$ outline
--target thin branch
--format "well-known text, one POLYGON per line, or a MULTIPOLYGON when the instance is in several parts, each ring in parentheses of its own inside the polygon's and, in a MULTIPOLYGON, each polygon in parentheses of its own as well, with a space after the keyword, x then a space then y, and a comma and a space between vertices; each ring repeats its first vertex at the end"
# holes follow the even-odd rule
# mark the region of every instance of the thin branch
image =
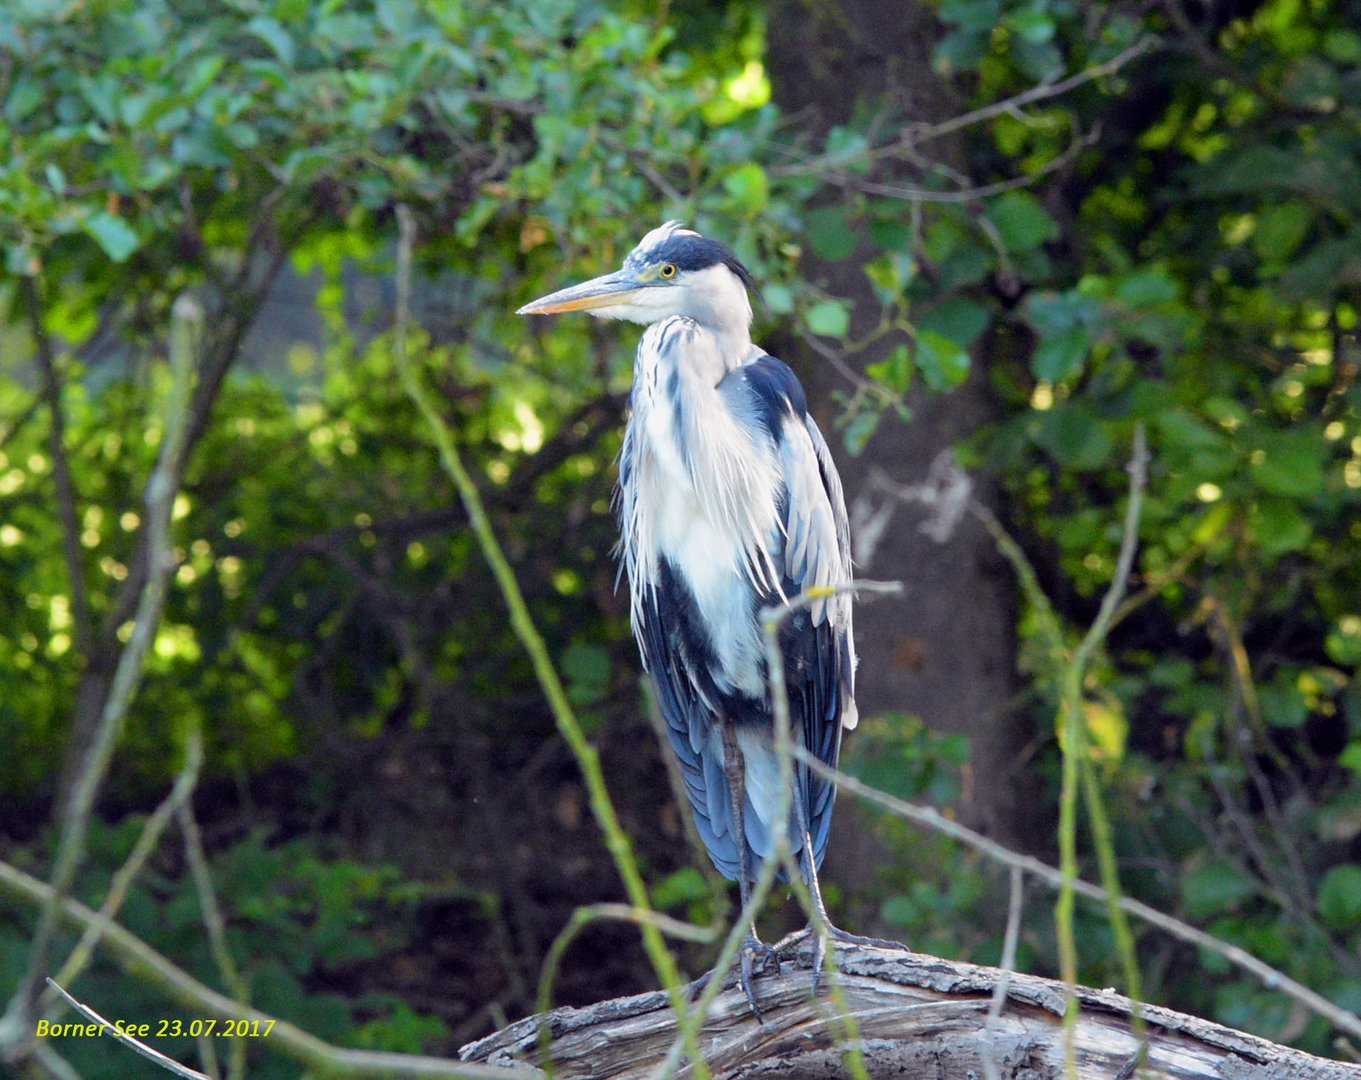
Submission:
MULTIPOLYGON (((412 365, 407 348, 415 222, 409 207, 397 206, 399 229, 397 269, 397 309, 393 343, 397 367, 404 387, 425 420, 445 470, 452 479, 467 512, 470 526, 509 609, 511 626, 528 655, 559 730, 576 757, 588 789, 592 811, 633 907, 650 911, 647 889, 606 787, 597 752, 578 723, 543 640, 525 602, 517 580, 492 527, 478 489, 464 465, 445 422, 429 398, 412 365)), ((656 925, 642 925, 643 946, 681 1021, 686 1011, 682 978, 674 958, 656 925)), ((687 1048, 697 1060, 700 1052, 696 1041, 687 1048)))
POLYGON ((876 157, 886 156, 905 146, 914 146, 1004 115, 1014 115, 1025 106, 1062 96, 1085 84, 1116 73, 1133 60, 1162 44, 1156 36, 1146 34, 1108 60, 1085 68, 1061 80, 1040 83, 1023 92, 935 124, 910 127, 898 141, 873 152, 876 157))
MULTIPOLYGON (((771 699, 779 775, 780 798, 776 811, 776 826, 772 836, 775 857, 785 864, 787 880, 810 917, 810 931, 815 936, 814 955, 830 953, 828 920, 819 905, 814 903, 800 868, 793 857, 788 832, 791 801, 797 797, 794 762, 794 745, 783 653, 778 636, 782 625, 797 612, 823 602, 840 593, 859 591, 900 594, 901 582, 863 582, 812 588, 780 605, 765 608, 760 612, 767 670, 768 690, 771 699)), ((839 1013, 839 1025, 849 1038, 844 1039, 843 1060, 854 1080, 869 1080, 859 1042, 858 1026, 851 1015, 838 981, 833 973, 832 991, 839 1013)), ((804 859, 811 871, 814 864, 811 835, 806 831, 800 838, 804 859)), ((831 971, 835 973, 835 960, 832 956, 831 971)))
POLYGON ((203 317, 201 307, 185 295, 175 302, 171 355, 172 383, 165 409, 165 422, 158 460, 144 493, 149 572, 139 599, 132 633, 120 656, 88 751, 84 756, 65 808, 53 873, 51 895, 41 911, 30 950, 27 970, 0 1024, 0 1046, 25 1039, 46 969, 56 927, 59 904, 71 889, 82 864, 93 805, 120 736, 128 708, 141 680, 143 662, 159 625, 166 594, 170 565, 169 525, 183 449, 195 354, 203 317))
POLYGON ((1138 527, 1147 480, 1148 454, 1144 425, 1140 422, 1135 425, 1132 455, 1127 468, 1130 477, 1128 499, 1121 544, 1113 577, 1094 621, 1073 655, 1073 664, 1083 671, 1095 650, 1101 645, 1109 631, 1112 620, 1125 594, 1138 544, 1138 527))
POLYGON ((84 558, 80 542, 80 528, 77 515, 75 490, 65 446, 65 416, 62 400, 62 386, 57 372, 53 346, 47 334, 36 283, 32 276, 24 276, 20 285, 36 347, 37 363, 41 378, 43 397, 49 409, 48 447, 52 462, 53 478, 56 490, 56 511, 61 530, 63 551, 69 577, 74 635, 79 657, 88 658, 93 633, 84 570, 84 558))
MULTIPOLYGON (((267 1045, 321 1075, 352 1078, 420 1077, 438 1080, 498 1080, 521 1075, 542 1076, 537 1070, 522 1075, 495 1067, 451 1061, 432 1057, 335 1047, 286 1021, 253 1007, 248 1008, 203 984, 126 929, 114 923, 107 928, 100 942, 101 949, 124 971, 161 989, 169 998, 199 1016, 249 1023, 268 1030, 267 1045)), ((0 892, 33 906, 44 907, 56 900, 59 920, 66 925, 84 929, 99 921, 98 913, 70 898, 57 900, 52 887, 0 859, 0 892)))
POLYGON ((955 204, 987 199, 997 195, 1031 186, 1044 177, 1065 167, 1083 151, 1096 143, 1101 135, 1098 127, 1089 132, 1073 138, 1069 145, 1058 155, 1035 170, 987 184, 945 191, 861 179, 853 175, 840 172, 829 172, 821 177, 824 181, 839 187, 852 189, 861 193, 924 203, 955 204))
POLYGON ((142 1042, 102 1016, 92 1008, 77 1000, 53 979, 46 979, 49 989, 54 990, 75 1009, 93 1023, 99 1025, 99 1035, 107 1035, 162 1068, 188 1080, 212 1080, 207 1075, 187 1067, 142 1042))
MULTIPOLYGON (((1063 667, 1059 707, 1062 761, 1059 833, 1060 863, 1064 879, 1055 908, 1055 916, 1061 975, 1070 988, 1069 1006, 1065 1018, 1065 1045, 1068 1074, 1076 1076, 1075 1032, 1078 1003, 1076 992, 1078 958, 1074 921, 1074 883, 1077 878, 1077 819, 1080 784, 1087 758, 1083 686, 1087 666, 1108 632, 1110 623, 1126 589, 1138 541, 1138 526, 1147 475, 1147 449, 1143 424, 1136 424, 1127 508, 1121 545, 1114 576, 1092 624, 1063 667)), ((1115 857, 1096 780, 1092 775, 1086 788, 1103 883, 1108 892, 1112 925, 1125 969, 1129 995, 1137 1001, 1141 991, 1138 967, 1128 926, 1117 901, 1120 894, 1115 857)))
MULTIPOLYGON (((226 988, 238 1002, 245 1006, 249 998, 247 985, 236 966, 226 939, 225 923, 202 844, 201 836, 190 800, 186 800, 177 807, 177 817, 185 845, 186 858, 199 900, 203 922, 208 934, 210 949, 226 988)), ((230 1053, 228 1075, 233 1080, 240 1080, 245 1076, 247 1044, 245 1039, 234 1039, 229 1044, 230 1053)))
POLYGON ((709 888, 715 920, 720 919, 727 906, 728 894, 723 879, 712 865, 692 814, 686 811, 689 800, 679 760, 671 748, 666 721, 661 712, 651 685, 647 678, 643 676, 640 680, 645 702, 644 710, 657 738, 673 799, 678 811, 682 829, 709 888))
MULTIPOLYGON (((878 790, 845 773, 828 766, 809 751, 796 747, 795 756, 818 774, 836 783, 840 789, 881 807, 898 818, 945 835, 1004 865, 1017 867, 1056 891, 1063 886, 1064 876, 1060 870, 1030 856, 1017 853, 926 806, 915 805, 878 790)), ((1361 1038, 1361 1019, 1238 947, 1222 941, 1162 911, 1123 895, 1116 900, 1122 910, 1180 940, 1219 956, 1260 980, 1270 990, 1283 992, 1350 1035, 1361 1038)), ((1076 894, 1104 904, 1111 900, 1105 889, 1079 878, 1072 883, 1076 894)))
POLYGON ((990 1003, 984 1030, 981 1056, 986 1080, 1001 1080, 993 1045, 994 1033, 1005 1003, 1015 965, 1024 895, 1024 883, 1023 872, 1019 866, 1013 865, 1010 869, 1010 883, 1008 913, 999 965, 1002 975, 995 988, 990 1003))
MULTIPOLYGON (((796 166, 774 166, 770 171, 774 174, 792 175, 822 172, 829 168, 839 168, 865 161, 874 161, 1004 115, 1015 115, 1025 106, 1059 97, 1089 82, 1113 74, 1144 53, 1163 44, 1156 36, 1144 36, 1108 60, 1088 67, 1060 80, 1042 82, 1013 96, 961 114, 935 124, 910 124, 898 138, 882 146, 849 154, 818 158, 813 156, 796 166)), ((793 148, 784 148, 787 152, 794 153, 793 148)))
POLYGON ((41 1044, 34 1055, 38 1064, 54 1080, 82 1080, 81 1076, 49 1044, 41 1044))
POLYGON ((18 416, 8 424, 0 434, 0 451, 4 450, 11 440, 19 434, 37 414, 43 405, 43 399, 39 397, 34 397, 18 416))
POLYGON ((186 801, 177 808, 177 817, 185 844, 186 859, 198 894, 204 925, 207 931, 212 954, 226 987, 241 1001, 245 1001, 244 984, 226 942, 225 923, 202 844, 201 836, 191 805, 186 801))
MULTIPOLYGON (((186 746, 184 763, 169 793, 147 820, 129 856, 113 876, 108 892, 100 908, 97 921, 86 929, 65 963, 51 982, 72 986, 83 971, 102 937, 116 917, 131 885, 139 875, 176 810, 188 800, 197 782, 203 758, 201 733, 195 729, 190 734, 186 746)), ((40 1007, 46 1013, 56 1005, 56 996, 50 987, 40 998, 40 1007)))
MULTIPOLYGON (((788 850, 788 821, 792 796, 792 767, 794 748, 789 738, 788 699, 779 689, 783 684, 783 656, 771 642, 784 618, 830 596, 860 590, 872 592, 896 592, 901 590, 901 583, 855 582, 807 591, 785 605, 766 609, 761 612, 768 679, 771 687, 777 755, 780 759, 780 805, 776 808, 772 835, 775 857, 764 860, 749 893, 748 900, 731 927, 712 970, 706 975, 704 989, 683 1020, 667 1055, 653 1077, 658 1080, 672 1076, 679 1066, 681 1053, 687 1042, 695 1041, 712 1005, 722 990, 724 980, 736 959, 746 933, 773 886, 781 855, 788 850)), ((798 874, 789 876, 791 885, 798 874)), ((817 930, 825 936, 825 927, 817 930)))
POLYGON ((536 1011, 544 1022, 540 1027, 539 1040, 546 1061, 553 1034, 549 1016, 552 1000, 552 987, 566 951, 583 930, 595 922, 609 920, 629 922, 641 926, 650 926, 674 938, 704 944, 710 943, 716 939, 721 929, 719 923, 709 927, 696 926, 662 913, 615 903, 601 903, 578 907, 546 953, 541 971, 537 998, 536 1011))

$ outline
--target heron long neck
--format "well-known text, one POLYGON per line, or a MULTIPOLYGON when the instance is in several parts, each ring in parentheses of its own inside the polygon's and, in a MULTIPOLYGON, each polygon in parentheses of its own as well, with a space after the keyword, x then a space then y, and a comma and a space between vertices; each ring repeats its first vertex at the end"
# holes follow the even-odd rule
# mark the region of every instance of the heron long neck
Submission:
POLYGON ((694 276, 689 283, 689 306, 682 313, 713 335, 723 367, 717 379, 749 360, 752 345, 750 334, 752 311, 745 288, 735 274, 725 266, 719 265, 704 270, 694 276))

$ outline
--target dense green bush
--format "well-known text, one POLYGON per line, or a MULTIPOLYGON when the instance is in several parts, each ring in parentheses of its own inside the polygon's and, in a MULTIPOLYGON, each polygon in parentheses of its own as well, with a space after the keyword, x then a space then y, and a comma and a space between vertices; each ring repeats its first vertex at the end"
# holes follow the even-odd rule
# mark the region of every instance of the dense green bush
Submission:
MULTIPOLYGON (((542 952, 572 905, 612 891, 524 661, 394 369, 389 341, 394 206, 411 205, 419 225, 416 354, 483 488, 521 580, 587 724, 646 743, 622 608, 610 591, 608 491, 628 362, 614 335, 580 319, 542 332, 510 314, 523 300, 617 261, 649 222, 678 215, 729 239, 766 285, 760 317, 875 357, 838 430, 851 453, 909 415, 908 391, 951 392, 981 368, 1001 418, 959 448, 967 464, 999 478, 1016 532, 1070 631, 1086 626, 1113 571, 1134 424, 1146 424, 1153 453, 1134 590, 1086 687, 1086 714, 1130 890, 1257 954, 1348 1007, 1361 1008, 1361 580, 1361 392, 1358 388, 1361 43, 1342 1, 1270 0, 1187 27, 1121 4, 940 0, 936 68, 976 108, 1104 63, 1112 72, 986 115, 962 133, 971 176, 902 161, 889 150, 903 120, 866 101, 859 120, 806 139, 766 99, 761 8, 676 9, 682 34, 633 3, 166 3, 113 3, 9 5, 0 15, 0 308, 0 731, 5 857, 31 863, 81 691, 117 654, 142 556, 139 501, 160 431, 170 304, 188 290, 210 310, 190 456, 174 518, 175 587, 125 733, 84 895, 93 898, 163 786, 191 729, 206 734, 214 869, 252 998, 339 1042, 443 1050, 457 1030, 385 989, 365 995, 366 964, 396 957, 426 926, 420 880, 440 880, 468 906, 467 933, 492 941, 510 990, 475 980, 467 993, 527 1008, 542 952), (540 895, 505 895, 479 844, 476 778, 508 776, 505 806, 536 790, 534 829, 572 853, 540 895), (52 341, 74 497, 78 598, 63 540, 38 344, 52 341), (853 309, 809 274, 805 251, 827 261, 858 258, 883 310, 870 342, 846 342, 853 309), (395 839, 446 813, 448 850, 409 852, 395 839), (420 813, 382 818, 405 784, 419 793, 420 813), (298 311, 270 300, 285 267, 298 311)), ((915 947, 995 962, 1005 901, 1005 877, 938 839, 883 822, 894 861, 873 904, 915 947)), ((1232 969, 1141 934, 1149 996, 1321 1051, 1329 1033, 1232 969)), ((950 803, 965 773, 967 748, 896 715, 867 724, 850 765, 899 795, 950 803)), ((123 921, 211 982, 189 880, 169 857, 133 891, 123 921)), ((647 793, 626 792, 631 824, 666 838, 640 845, 661 906, 707 920, 714 904, 703 877, 675 863, 680 831, 647 793)), ((1052 732, 1055 696, 1031 611, 1018 626, 1031 688, 1017 707, 1052 732)), ((1020 961, 1052 970, 1052 920, 1031 896, 1020 961)), ((1081 914, 1087 979, 1115 982, 1103 918, 1081 914)), ((101 967, 80 989, 154 1013, 156 996, 101 967)), ((29 913, 5 908, 0 975, 17 978, 29 913)), ((70 1047, 72 1061, 99 1076, 92 1048, 70 1047)), ((1057 741, 1044 738, 1034 760, 1053 772, 1057 741)))

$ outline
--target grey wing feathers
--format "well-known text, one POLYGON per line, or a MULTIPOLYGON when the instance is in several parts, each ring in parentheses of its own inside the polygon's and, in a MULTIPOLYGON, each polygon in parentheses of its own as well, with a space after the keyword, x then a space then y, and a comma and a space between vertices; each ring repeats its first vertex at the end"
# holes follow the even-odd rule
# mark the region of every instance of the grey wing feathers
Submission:
MULTIPOLYGON (((786 465, 787 498, 785 571, 790 598, 812 587, 845 584, 851 580, 848 525, 841 485, 825 442, 811 416, 791 417, 781 439, 781 453, 786 465)), ((792 618, 790 639, 784 642, 791 712, 797 730, 801 721, 804 745, 823 762, 837 766, 843 729, 855 726, 856 715, 853 693, 854 652, 851 634, 851 595, 842 593, 814 603, 806 616, 792 618)), ((812 774, 806 766, 798 767, 800 794, 804 798, 815 866, 820 865, 825 852, 835 794, 834 785, 812 774)))
MULTIPOLYGON (((627 521, 637 494, 638 432, 629 431, 621 457, 621 519, 625 524, 625 560, 633 596, 634 628, 683 777, 697 828, 715 865, 730 878, 741 868, 723 768, 720 724, 726 719, 748 733, 765 732, 765 741, 748 739, 743 752, 748 761, 747 801, 744 810, 745 842, 757 859, 769 857, 773 799, 770 700, 738 692, 730 679, 715 680, 730 655, 714 656, 717 625, 707 622, 683 574, 676 572, 664 552, 649 548, 627 521)), ((844 584, 851 578, 848 529, 842 489, 824 439, 807 411, 802 389, 787 365, 761 353, 723 379, 718 391, 753 447, 771 456, 779 475, 770 535, 762 537, 750 561, 770 567, 772 575, 735 574, 732 587, 748 589, 750 632, 759 637, 760 609, 795 597, 810 587, 844 584)), ((794 736, 825 763, 837 765, 842 730, 855 724, 851 596, 839 593, 787 618, 780 636, 794 736)), ((815 865, 822 863, 835 789, 802 766, 797 769, 797 795, 805 808, 815 865)), ((803 845, 791 822, 791 842, 796 851, 803 845)), ((756 686, 765 686, 764 661, 761 665, 756 686)))

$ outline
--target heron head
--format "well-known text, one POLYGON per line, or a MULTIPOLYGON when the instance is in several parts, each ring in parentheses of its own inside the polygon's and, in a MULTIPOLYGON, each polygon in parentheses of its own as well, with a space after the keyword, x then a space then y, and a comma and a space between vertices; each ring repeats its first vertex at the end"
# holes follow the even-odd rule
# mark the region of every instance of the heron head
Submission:
POLYGON ((726 246, 685 227, 678 221, 670 221, 648 233, 626 258, 620 270, 550 294, 520 308, 518 314, 549 314, 585 310, 596 316, 650 324, 676 314, 719 330, 747 332, 752 316, 746 288, 755 286, 750 273, 726 246))

